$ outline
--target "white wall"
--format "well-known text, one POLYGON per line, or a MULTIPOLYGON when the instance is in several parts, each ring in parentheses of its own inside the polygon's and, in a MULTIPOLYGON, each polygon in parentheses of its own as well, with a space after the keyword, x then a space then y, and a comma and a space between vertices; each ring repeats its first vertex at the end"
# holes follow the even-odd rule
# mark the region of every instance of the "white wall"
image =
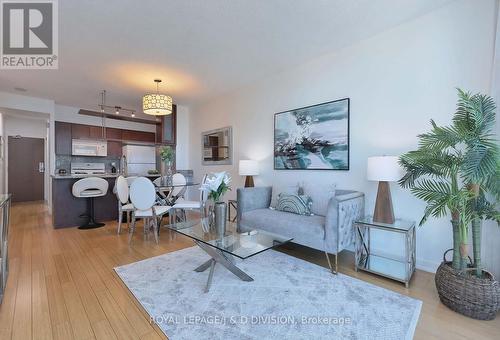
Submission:
POLYGON ((177 106, 177 116, 176 137, 177 141, 176 156, 176 165, 177 169, 185 170, 190 169, 190 159, 189 155, 190 147, 190 112, 188 108, 184 106, 177 106))
MULTIPOLYGON (((192 109, 190 127, 191 164, 198 180, 206 172, 229 170, 235 182, 233 187, 242 186, 245 180, 237 175, 238 159, 255 159, 260 161, 261 175, 255 177, 256 185, 284 186, 302 181, 319 188, 334 182, 338 187, 363 191, 366 195, 366 213, 373 212, 377 183, 366 181, 366 158, 375 155, 399 155, 418 146, 416 135, 429 130, 429 119, 434 118, 439 125, 449 123, 455 108, 456 96, 455 87, 488 93, 490 86, 494 36, 495 0, 468 0, 454 2, 445 7, 335 53, 321 57, 247 87, 211 100, 192 109), (274 171, 272 159, 273 145, 273 113, 320 103, 345 97, 351 98, 350 125, 350 171, 274 171), (200 135, 202 131, 227 126, 233 126, 234 142, 234 161, 232 166, 202 166, 200 160, 200 135)), ((452 246, 449 218, 430 221, 417 231, 417 264, 419 268, 434 271, 441 260, 443 252, 452 246)), ((392 188, 395 213, 398 217, 419 221, 425 204, 393 183, 392 188)), ((497 251, 493 258, 485 258, 485 262, 499 275, 500 268, 497 251)), ((498 239, 499 231, 486 225, 489 238, 494 233, 498 239)), ((389 249, 391 240, 383 243, 389 249)), ((227 196, 235 197, 236 189, 227 196)))

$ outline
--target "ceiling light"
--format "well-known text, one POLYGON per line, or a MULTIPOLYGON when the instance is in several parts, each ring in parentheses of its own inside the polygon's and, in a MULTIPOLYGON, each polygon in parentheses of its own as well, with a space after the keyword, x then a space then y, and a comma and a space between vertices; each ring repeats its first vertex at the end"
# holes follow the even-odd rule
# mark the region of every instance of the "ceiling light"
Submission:
POLYGON ((134 118, 135 117, 135 113, 133 112, 132 111, 131 117, 134 118))
POLYGON ((154 79, 155 84, 156 82, 157 90, 156 94, 147 94, 143 96, 143 110, 145 114, 158 116, 159 115, 168 115, 172 113, 172 99, 169 95, 159 94, 159 83, 162 81, 159 79, 154 79))
POLYGON ((116 106, 115 109, 115 114, 118 115, 119 115, 120 111, 119 113, 120 107, 116 106))

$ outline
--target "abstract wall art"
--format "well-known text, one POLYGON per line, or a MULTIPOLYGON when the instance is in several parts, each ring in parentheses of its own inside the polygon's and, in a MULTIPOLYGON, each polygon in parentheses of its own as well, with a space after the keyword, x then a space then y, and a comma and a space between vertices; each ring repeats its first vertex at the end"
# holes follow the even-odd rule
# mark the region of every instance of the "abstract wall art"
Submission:
POLYGON ((274 169, 279 170, 349 170, 349 107, 350 103, 349 98, 342 99, 320 104, 277 113, 274 117, 274 169))

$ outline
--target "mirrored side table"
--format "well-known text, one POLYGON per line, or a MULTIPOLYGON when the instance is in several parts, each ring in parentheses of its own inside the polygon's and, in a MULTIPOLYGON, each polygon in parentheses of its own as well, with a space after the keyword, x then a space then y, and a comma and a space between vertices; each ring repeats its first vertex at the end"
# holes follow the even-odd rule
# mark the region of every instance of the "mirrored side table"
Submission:
POLYGON ((415 232, 415 222, 398 219, 392 224, 374 222, 371 216, 355 221, 353 225, 355 230, 355 271, 362 270, 383 276, 403 283, 408 288, 410 280, 415 270, 416 237, 415 232), (399 233, 404 235, 404 257, 400 258, 379 254, 371 250, 371 229, 381 230, 385 232, 399 233))

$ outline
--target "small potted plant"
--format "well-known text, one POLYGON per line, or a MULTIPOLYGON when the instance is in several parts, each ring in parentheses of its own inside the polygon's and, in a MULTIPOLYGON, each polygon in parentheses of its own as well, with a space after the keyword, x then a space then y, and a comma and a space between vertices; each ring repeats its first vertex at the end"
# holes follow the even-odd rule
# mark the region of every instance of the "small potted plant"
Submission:
POLYGON ((174 156, 174 151, 172 147, 170 146, 163 146, 160 150, 160 157, 164 165, 163 167, 162 165, 162 185, 172 185, 172 175, 173 177, 172 167, 174 156))
POLYGON ((208 194, 208 198, 214 202, 214 206, 213 213, 215 216, 214 220, 217 232, 221 237, 224 235, 226 227, 226 218, 227 204, 223 201, 223 197, 225 193, 231 189, 230 185, 231 179, 226 172, 221 172, 215 173, 207 177, 206 181, 202 184, 200 189, 208 194))

